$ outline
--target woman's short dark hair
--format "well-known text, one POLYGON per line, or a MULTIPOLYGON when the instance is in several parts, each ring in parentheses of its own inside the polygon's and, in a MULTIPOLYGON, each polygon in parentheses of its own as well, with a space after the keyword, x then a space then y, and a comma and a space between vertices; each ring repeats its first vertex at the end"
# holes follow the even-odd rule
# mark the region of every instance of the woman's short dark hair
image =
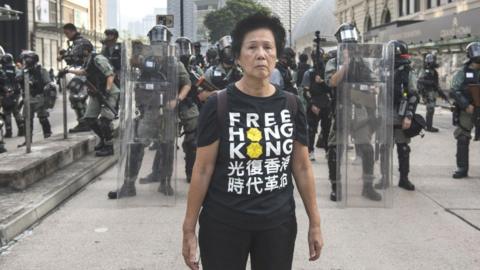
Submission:
POLYGON ((232 38, 232 50, 235 58, 239 58, 242 44, 247 33, 251 32, 258 29, 265 28, 270 30, 273 34, 275 41, 276 50, 278 55, 282 52, 285 46, 285 42, 286 32, 279 18, 259 13, 251 15, 243 19, 236 24, 234 29, 231 34, 232 38))

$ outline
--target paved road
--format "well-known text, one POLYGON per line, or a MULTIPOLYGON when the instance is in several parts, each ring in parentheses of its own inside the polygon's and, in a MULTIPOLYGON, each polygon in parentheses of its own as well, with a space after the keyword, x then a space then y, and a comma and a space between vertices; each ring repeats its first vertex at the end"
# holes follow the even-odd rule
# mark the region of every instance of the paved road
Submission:
MULTIPOLYGON (((451 117, 449 112, 442 110, 437 115, 436 124, 442 131, 437 134, 427 134, 424 139, 416 138, 413 143, 411 180, 417 185, 417 192, 408 192, 395 187, 393 191, 394 203, 392 209, 364 208, 353 208, 341 209, 328 200, 329 188, 327 177, 326 161, 321 153, 317 152, 317 160, 314 164, 323 231, 326 244, 320 261, 313 263, 308 262, 308 249, 306 244, 307 220, 301 201, 297 194, 297 217, 299 226, 293 269, 479 269, 480 261, 480 170, 479 141, 471 144, 471 177, 464 180, 455 180, 450 177, 454 166, 455 142, 452 137, 451 117)), ((181 225, 185 209, 186 185, 182 174, 178 175, 178 194, 175 205, 170 207, 154 207, 167 201, 157 194, 155 185, 141 186, 135 199, 120 203, 106 199, 106 193, 116 185, 117 168, 112 168, 32 229, 26 233, 0 255, 0 269, 18 270, 55 269, 136 269, 185 269, 181 255, 181 225)), ((179 155, 179 169, 184 165, 179 155)), ((395 168, 394 183, 399 178, 395 168)), ((143 174, 148 173, 148 168, 143 168, 143 174)), ((151 152, 146 155, 151 159, 151 152)))

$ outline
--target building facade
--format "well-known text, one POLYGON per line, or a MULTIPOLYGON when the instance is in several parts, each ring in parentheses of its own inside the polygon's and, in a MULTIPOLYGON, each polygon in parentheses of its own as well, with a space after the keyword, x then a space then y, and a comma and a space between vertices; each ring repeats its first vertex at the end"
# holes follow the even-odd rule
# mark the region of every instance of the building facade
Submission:
POLYGON ((0 46, 3 46, 7 53, 12 53, 16 58, 20 54, 22 50, 34 50, 39 56, 40 62, 45 68, 59 69, 63 64, 57 61, 57 57, 59 50, 67 46, 62 27, 66 23, 74 23, 82 34, 91 40, 97 48, 101 47, 101 40, 103 37, 103 32, 106 27, 107 0, 4 0, 13 9, 23 12, 20 16, 20 20, 5 22, 0 25, 0 46))
POLYGON ((414 68, 420 70, 424 54, 432 52, 437 55, 440 66, 439 70, 441 87, 448 90, 451 79, 455 71, 462 66, 465 60, 465 48, 468 43, 480 40, 480 22, 478 18, 480 13, 480 0, 337 0, 335 14, 338 24, 349 22, 355 23, 364 42, 387 42, 391 40, 403 40, 409 44, 410 51, 413 55, 414 68))

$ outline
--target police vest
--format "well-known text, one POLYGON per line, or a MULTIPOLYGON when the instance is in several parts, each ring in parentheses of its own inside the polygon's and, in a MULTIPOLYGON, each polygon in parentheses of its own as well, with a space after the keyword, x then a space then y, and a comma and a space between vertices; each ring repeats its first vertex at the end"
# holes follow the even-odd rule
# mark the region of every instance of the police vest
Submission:
POLYGON ((98 91, 105 92, 107 84, 106 85, 107 76, 97 67, 95 63, 95 59, 98 55, 94 53, 92 53, 91 57, 85 68, 87 74, 86 77, 89 82, 95 86, 98 91))
POLYGON ((232 67, 231 73, 232 72, 228 78, 226 78, 227 74, 218 70, 216 65, 213 69, 212 76, 211 81, 212 79, 212 84, 213 84, 219 89, 225 89, 228 84, 233 83, 239 80, 241 77, 238 71, 235 67, 232 67))
POLYGON ((463 67, 464 72, 464 76, 462 86, 462 93, 469 101, 470 103, 474 102, 471 94, 468 89, 468 85, 473 84, 480 84, 480 72, 473 69, 469 67, 470 63, 468 63, 463 67))
POLYGON ((106 47, 103 53, 103 57, 104 56, 108 59, 110 63, 113 67, 115 71, 117 71, 121 69, 121 45, 120 43, 116 43, 113 47, 113 51, 110 50, 110 48, 106 47))
POLYGON ((394 96, 393 94, 394 107, 397 108, 400 104, 403 95, 406 93, 408 94, 409 88, 408 90, 409 84, 409 77, 410 67, 405 65, 403 69, 396 69, 394 75, 394 96))
MULTIPOLYGON (((435 86, 438 86, 438 74, 436 70, 432 68, 425 68, 424 73, 423 77, 421 78, 428 81, 432 81, 435 86)), ((425 85, 425 90, 430 91, 434 91, 436 90, 433 86, 432 88, 432 84, 427 84, 429 85, 425 85)))
POLYGON ((331 93, 330 89, 326 83, 321 83, 323 84, 316 83, 315 78, 317 74, 316 73, 314 68, 312 68, 308 70, 309 82, 310 90, 309 90, 313 104, 322 108, 330 107, 331 105, 331 93))
POLYGON ((30 86, 31 84, 30 90, 30 94, 32 97, 43 94, 45 85, 48 83, 43 80, 42 72, 43 68, 42 69, 41 65, 36 65, 34 68, 30 69, 30 81, 31 79, 30 86))

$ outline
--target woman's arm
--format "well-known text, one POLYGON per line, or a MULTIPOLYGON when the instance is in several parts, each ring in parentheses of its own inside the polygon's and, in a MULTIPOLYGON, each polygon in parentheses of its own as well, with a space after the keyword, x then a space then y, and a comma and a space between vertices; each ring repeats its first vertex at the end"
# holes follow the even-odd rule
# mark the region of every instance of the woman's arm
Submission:
POLYGON ((308 157, 308 148, 295 140, 293 148, 292 165, 293 174, 299 192, 305 207, 305 209, 309 218, 309 235, 308 237, 310 253, 310 260, 312 261, 319 258, 321 249, 323 245, 323 242, 321 230, 320 217, 316 199, 316 191, 311 163, 308 157))
POLYGON ((207 146, 197 148, 197 152, 192 174, 192 178, 189 191, 188 193, 186 213, 183 225, 183 251, 182 251, 186 264, 192 269, 198 269, 198 264, 196 256, 197 245, 195 232, 199 214, 202 205, 208 189, 215 166, 217 155, 218 154, 219 140, 216 140, 215 142, 207 146))

